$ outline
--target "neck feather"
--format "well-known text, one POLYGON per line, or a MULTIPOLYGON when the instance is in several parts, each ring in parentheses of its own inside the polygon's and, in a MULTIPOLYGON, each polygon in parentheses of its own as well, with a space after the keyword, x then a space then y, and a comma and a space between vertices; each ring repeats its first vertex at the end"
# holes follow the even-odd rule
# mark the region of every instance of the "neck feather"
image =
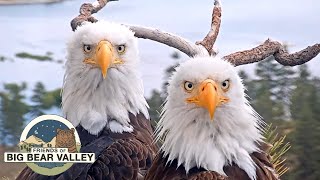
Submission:
POLYGON ((125 66, 117 68, 112 68, 108 70, 108 74, 106 79, 103 79, 100 70, 91 70, 88 68, 67 67, 62 94, 62 106, 63 112, 67 119, 75 126, 81 125, 92 134, 98 134, 101 130, 107 126, 112 131, 120 133, 124 131, 131 132, 133 129, 130 124, 129 113, 136 115, 141 112, 148 119, 149 115, 147 110, 148 106, 143 94, 143 87, 141 79, 138 77, 137 72, 133 70, 134 68, 125 66), (77 70, 81 68, 81 72, 77 70))
POLYGON ((164 108, 165 110, 156 130, 158 139, 165 136, 165 141, 161 148, 164 153, 164 156, 168 156, 168 164, 176 158, 178 162, 178 166, 182 164, 185 168, 187 172, 194 167, 203 168, 225 174, 223 167, 229 164, 234 163, 246 172, 251 179, 255 179, 256 175, 254 163, 250 156, 251 152, 259 151, 257 144, 262 141, 261 128, 261 122, 253 109, 249 105, 245 104, 242 106, 233 107, 229 106, 221 107, 216 110, 214 121, 211 121, 206 110, 198 108, 191 109, 186 106, 179 108, 173 108, 168 101, 164 108))

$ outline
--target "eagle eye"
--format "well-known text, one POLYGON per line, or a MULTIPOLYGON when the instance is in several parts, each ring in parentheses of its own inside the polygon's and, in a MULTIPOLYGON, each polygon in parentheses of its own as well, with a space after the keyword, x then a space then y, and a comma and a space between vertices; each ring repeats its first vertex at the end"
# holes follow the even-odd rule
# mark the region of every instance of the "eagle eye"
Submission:
POLYGON ((185 90, 189 92, 193 90, 194 86, 192 82, 186 81, 184 84, 184 86, 185 90))
POLYGON ((222 89, 225 91, 227 91, 229 89, 230 85, 230 80, 226 80, 222 82, 221 85, 222 89))
POLYGON ((118 47, 117 45, 117 50, 119 54, 123 54, 124 53, 126 49, 125 45, 119 45, 118 47))
POLYGON ((92 49, 93 48, 89 45, 84 45, 83 47, 83 51, 86 53, 90 53, 92 49))

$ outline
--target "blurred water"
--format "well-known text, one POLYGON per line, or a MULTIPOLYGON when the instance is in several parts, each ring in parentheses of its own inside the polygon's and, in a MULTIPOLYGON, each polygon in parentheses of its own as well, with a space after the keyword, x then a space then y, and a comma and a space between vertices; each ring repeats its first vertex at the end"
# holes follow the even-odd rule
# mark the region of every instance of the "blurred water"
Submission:
POLYGON ((73 16, 77 13, 77 7, 82 1, 65 1, 61 3, 49 4, 21 5, 5 6, 0 6, 0 24, 2 25, 0 38, 5 42, 0 44, 1 54, 9 56, 22 50, 43 53, 50 50, 60 54, 64 47, 60 45, 64 43, 70 19, 73 16))

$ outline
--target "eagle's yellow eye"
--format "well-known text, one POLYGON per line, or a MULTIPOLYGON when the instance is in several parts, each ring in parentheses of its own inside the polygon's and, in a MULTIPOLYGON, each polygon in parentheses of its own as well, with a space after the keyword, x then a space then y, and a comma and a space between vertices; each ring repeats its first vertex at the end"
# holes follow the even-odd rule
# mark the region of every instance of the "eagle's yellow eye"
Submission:
POLYGON ((185 90, 189 92, 193 90, 194 86, 192 82, 186 81, 184 84, 184 86, 185 90))
POLYGON ((221 83, 221 88, 225 91, 227 91, 229 89, 230 85, 230 80, 226 80, 221 83))
POLYGON ((92 49, 93 48, 89 45, 84 45, 83 47, 83 51, 86 53, 90 53, 92 49))
POLYGON ((118 47, 117 45, 117 50, 119 54, 123 54, 124 53, 126 49, 125 45, 119 45, 118 47))

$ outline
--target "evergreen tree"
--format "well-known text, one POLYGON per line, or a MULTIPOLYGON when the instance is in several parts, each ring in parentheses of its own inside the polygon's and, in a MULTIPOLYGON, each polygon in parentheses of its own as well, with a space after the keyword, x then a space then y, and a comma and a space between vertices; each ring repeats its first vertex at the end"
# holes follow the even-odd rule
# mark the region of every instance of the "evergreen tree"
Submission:
POLYGON ((149 105, 150 109, 149 110, 150 117, 152 121, 153 125, 157 125, 156 124, 159 120, 161 109, 162 103, 163 105, 164 99, 162 97, 160 92, 156 90, 153 90, 152 93, 151 97, 147 99, 147 101, 149 105))
POLYGON ((46 91, 44 86, 41 82, 37 82, 39 83, 36 83, 35 88, 33 90, 33 95, 30 100, 36 104, 32 106, 32 110, 31 111, 32 115, 36 117, 37 116, 43 115, 44 113, 42 109, 42 105, 43 99, 46 93, 46 91))
POLYGON ((290 105, 290 95, 292 90, 293 84, 293 77, 295 73, 292 69, 292 67, 286 67, 281 65, 275 61, 273 55, 265 60, 258 63, 256 69, 256 74, 258 78, 255 83, 255 95, 253 105, 262 116, 265 120, 267 122, 279 123, 279 120, 291 120, 290 105))
MULTIPOLYGON (((167 67, 165 71, 165 79, 163 85, 162 83, 162 87, 161 96, 165 99, 167 95, 167 91, 168 81, 172 74, 175 70, 175 68, 180 64, 177 62, 173 62, 175 63, 168 67, 167 67)), ((176 61, 179 59, 180 59, 180 54, 178 52, 174 52, 171 54, 171 58, 176 61)))
POLYGON ((320 141, 320 114, 319 110, 320 104, 320 98, 319 94, 320 88, 313 82, 320 82, 317 80, 310 80, 310 74, 307 69, 307 65, 301 65, 299 68, 299 76, 295 82, 295 88, 292 95, 292 102, 291 109, 293 120, 294 118, 296 128, 292 136, 292 150, 296 160, 296 164, 293 170, 290 178, 295 179, 300 179, 315 180, 320 177, 319 167, 320 169, 320 147, 319 149, 320 141))
POLYGON ((298 72, 298 76, 295 81, 295 87, 293 92, 292 93, 292 100, 291 98, 292 103, 291 108, 290 106, 292 113, 292 117, 294 120, 303 119, 303 116, 298 112, 302 109, 306 107, 308 108, 308 104, 309 105, 306 101, 307 96, 308 98, 308 93, 310 93, 311 84, 310 81, 310 73, 308 72, 307 65, 304 64, 304 65, 299 66, 298 72))
POLYGON ((61 95, 60 96, 61 89, 59 88, 51 91, 46 91, 46 92, 43 97, 41 103, 42 103, 42 107, 45 111, 46 110, 50 109, 54 107, 58 107, 59 108, 61 104, 62 100, 61 95))
POLYGON ((248 96, 248 100, 250 101, 254 99, 255 99, 256 95, 255 92, 255 88, 254 90, 255 86, 254 87, 255 83, 249 76, 245 71, 241 70, 239 72, 239 76, 240 76, 245 87, 246 91, 245 91, 248 96))
MULTIPOLYGON (((279 65, 280 67, 275 71, 276 83, 277 87, 275 91, 275 96, 278 102, 282 105, 283 111, 283 115, 282 119, 285 120, 291 120, 290 104, 292 103, 290 101, 291 97, 291 93, 293 89, 294 79, 294 75, 296 74, 292 67, 279 65)), ((285 44, 284 47, 288 52, 288 45, 285 44)))
POLYGON ((32 115, 35 117, 45 114, 45 110, 48 110, 52 108, 53 107, 60 107, 61 101, 61 97, 60 95, 61 89, 57 89, 52 91, 46 91, 46 89, 44 85, 40 82, 37 82, 33 91, 33 95, 31 98, 31 99, 34 104, 31 111, 32 115))
POLYGON ((274 90, 277 86, 275 79, 275 74, 274 74, 279 68, 278 69, 278 64, 275 62, 273 57, 270 57, 265 60, 260 62, 257 64, 255 73, 258 78, 254 83, 255 83, 255 88, 254 86, 255 93, 255 97, 252 102, 253 102, 253 105, 256 110, 263 118, 267 123, 273 122, 282 114, 282 110, 278 103, 277 105, 276 99, 274 95, 274 90))
POLYGON ((1 99, 1 104, 0 108, 1 112, 1 123, 2 129, 1 133, 2 133, 3 142, 1 143, 7 144, 8 142, 12 142, 9 144, 17 144, 23 128, 25 120, 24 116, 29 110, 29 106, 24 102, 25 98, 25 97, 22 93, 27 87, 26 83, 22 83, 21 85, 13 84, 4 84, 4 91, 0 93, 1 99))
MULTIPOLYGON (((159 121, 161 109, 163 104, 165 100, 167 95, 167 91, 168 81, 170 77, 175 70, 175 69, 178 65, 178 62, 175 62, 175 63, 167 68, 166 67, 165 74, 165 79, 163 85, 162 83, 162 88, 160 92, 157 90, 153 90, 150 98, 147 98, 147 101, 150 107, 149 112, 151 120, 155 123, 152 124, 157 125, 155 124, 159 121)), ((177 52, 175 52, 171 54, 171 58, 175 60, 177 60, 180 58, 180 54, 177 52)))
MULTIPOLYGON (((312 108, 315 115, 315 120, 316 118, 319 123, 320 121, 320 105, 319 107, 320 103, 320 78, 316 77, 314 77, 311 82, 311 85, 312 83, 315 89, 315 92, 313 92, 317 95, 315 95, 317 98, 315 102, 316 103, 312 105, 312 108)), ((320 132, 320 129, 319 130, 320 132)))
POLYGON ((273 122, 274 116, 274 102, 271 98, 271 94, 272 95, 269 89, 268 82, 263 80, 264 81, 255 81, 255 91, 256 97, 252 100, 252 104, 255 110, 261 115, 265 122, 269 123, 273 122))

